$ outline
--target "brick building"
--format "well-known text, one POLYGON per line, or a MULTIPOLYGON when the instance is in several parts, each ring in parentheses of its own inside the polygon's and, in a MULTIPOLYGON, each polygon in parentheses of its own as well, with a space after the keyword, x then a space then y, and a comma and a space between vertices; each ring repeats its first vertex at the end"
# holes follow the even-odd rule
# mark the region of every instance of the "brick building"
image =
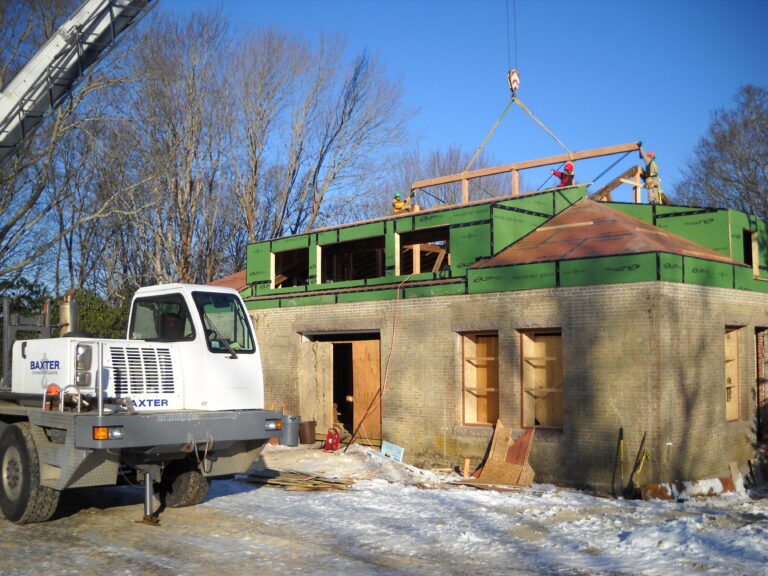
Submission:
POLYGON ((728 475, 731 461, 743 467, 753 457, 765 423, 764 335, 768 325, 768 232, 765 222, 737 211, 676 206, 597 202, 587 197, 587 185, 419 211, 252 244, 248 249, 245 296, 262 349, 267 403, 317 422, 319 435, 335 423, 374 443, 383 439, 405 447, 406 460, 419 464, 457 464, 469 457, 477 464, 487 450, 496 420, 520 431, 537 428, 530 458, 537 480, 606 488, 615 474, 618 432, 623 428, 628 460, 633 460, 644 433, 650 457, 642 472, 642 482, 686 480, 728 475))

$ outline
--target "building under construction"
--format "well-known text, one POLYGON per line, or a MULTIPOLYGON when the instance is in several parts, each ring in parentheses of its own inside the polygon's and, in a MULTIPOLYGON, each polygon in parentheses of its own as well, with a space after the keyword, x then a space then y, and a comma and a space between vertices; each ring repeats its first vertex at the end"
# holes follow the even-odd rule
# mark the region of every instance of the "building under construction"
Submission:
MULTIPOLYGON (((537 481, 606 488, 616 481, 619 431, 623 430, 627 462, 634 461, 641 446, 645 459, 638 480, 645 483, 730 476, 733 462, 744 471, 755 456, 765 427, 765 335, 768 324, 768 235, 766 222, 737 210, 642 204, 639 168, 617 178, 634 186, 636 203, 610 202, 611 185, 593 192, 587 183, 527 194, 518 190, 518 171, 566 160, 556 157, 416 183, 415 187, 462 180, 467 191, 471 179, 506 172, 513 176, 510 196, 410 212, 251 244, 248 248, 244 294, 260 341, 268 403, 317 423, 318 435, 335 426, 374 444, 384 439, 405 448, 405 460, 419 464, 458 465, 468 458, 478 464, 487 451, 497 420, 518 434, 536 429, 529 457, 537 481)), ((639 149, 637 143, 567 156, 573 160, 639 149)))

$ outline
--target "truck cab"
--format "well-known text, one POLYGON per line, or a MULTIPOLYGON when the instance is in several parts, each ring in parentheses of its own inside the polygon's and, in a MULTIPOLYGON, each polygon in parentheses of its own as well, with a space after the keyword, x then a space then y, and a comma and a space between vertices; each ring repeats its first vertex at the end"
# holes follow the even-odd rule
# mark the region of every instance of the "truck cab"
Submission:
POLYGON ((11 386, 0 389, 0 507, 9 520, 21 523, 45 521, 54 513, 60 491, 70 488, 115 484, 121 477, 133 478, 145 484, 145 520, 152 520, 153 487, 158 487, 163 503, 169 507, 192 505, 204 499, 210 478, 246 472, 270 438, 295 446, 298 428, 284 435, 282 413, 265 409, 260 351, 240 294, 229 288, 184 284, 170 284, 141 288, 133 298, 125 339, 98 339, 73 330, 59 338, 14 341, 11 386))

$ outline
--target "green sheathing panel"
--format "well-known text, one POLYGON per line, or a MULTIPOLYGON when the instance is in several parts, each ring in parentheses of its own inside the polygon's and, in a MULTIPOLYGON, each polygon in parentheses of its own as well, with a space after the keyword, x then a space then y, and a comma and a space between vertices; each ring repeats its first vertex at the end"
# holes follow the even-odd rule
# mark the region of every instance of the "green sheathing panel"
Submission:
POLYGON ((372 222, 374 223, 364 224, 342 228, 338 230, 339 236, 339 242, 343 242, 380 236, 383 236, 385 232, 385 222, 372 222))
POLYGON ((385 234, 385 275, 386 279, 394 275, 396 262, 396 248, 395 221, 391 220, 386 223, 385 234))
POLYGON ((728 212, 723 210, 675 215, 657 219, 655 226, 686 238, 703 246, 717 251, 726 256, 730 256, 731 245, 730 240, 728 212))
POLYGON ((466 274, 467 268, 473 264, 479 258, 491 256, 491 237, 489 224, 479 224, 481 225, 453 227, 450 230, 451 272, 454 276, 466 274))
POLYGON ((414 218, 411 214, 411 216, 403 218, 399 218, 391 221, 395 227, 395 231, 398 233, 402 233, 411 231, 415 229, 414 218))
POLYGON ((316 305, 333 304, 337 301, 335 295, 331 294, 324 294, 326 295, 307 296, 291 298, 284 298, 280 299, 280 307, 285 308, 303 306, 316 305))
MULTIPOLYGON (((488 221, 490 219, 491 203, 432 212, 416 213, 413 218, 415 225, 415 229, 472 223, 488 221)), ((399 227, 397 231, 401 231, 399 227)))
POLYGON ((733 266, 729 264, 690 257, 685 257, 684 262, 684 282, 688 284, 695 284, 718 287, 729 288, 734 288, 734 273, 733 266))
POLYGON ((268 300, 247 301, 245 302, 247 310, 257 310, 279 308, 280 306, 280 299, 270 299, 268 300))
POLYGON ((553 261, 545 263, 536 263, 492 268, 474 269, 467 270, 467 285, 469 293, 481 293, 520 290, 555 287, 557 279, 556 272, 556 265, 553 261))
POLYGON ((339 241, 339 229, 334 229, 332 230, 328 230, 316 233, 315 236, 315 245, 323 245, 335 243, 339 241))
POLYGON ((664 281, 682 283, 683 281, 684 263, 683 265, 684 257, 680 254, 660 253, 659 258, 659 280, 664 281))
POLYGON ((291 236, 278 239, 272 240, 271 245, 271 251, 275 253, 302 248, 307 248, 310 243, 310 233, 297 236, 291 236))
POLYGON ((498 206, 506 207, 532 213, 551 217, 554 216, 555 203, 553 199, 553 192, 545 193, 527 196, 503 201, 498 203, 498 206))
POLYGON ((559 262, 559 280, 560 286, 574 286, 652 281, 656 279, 656 253, 648 253, 573 260, 567 260, 559 262))
POLYGON ((609 202, 611 203, 605 203, 608 207, 630 216, 634 217, 648 223, 653 224, 653 207, 649 205, 629 203, 609 202))
POLYGON ((523 237, 548 220, 549 216, 538 216, 512 209, 495 206, 492 211, 493 225, 493 240, 492 253, 497 254, 518 240, 523 237))
POLYGON ((656 205, 656 212, 657 216, 665 216, 670 214, 689 213, 697 213, 708 210, 700 207, 690 207, 667 205, 656 205))
POLYGON ((736 288, 763 293, 768 293, 768 280, 753 278, 750 271, 746 271, 740 267, 736 267, 736 288))
POLYGON ((552 192, 554 199, 554 206, 555 214, 559 213, 586 196, 587 190, 587 186, 577 186, 564 189, 559 189, 552 192))
POLYGON ((464 283, 447 284, 439 285, 441 284, 413 287, 404 287, 402 290, 403 297, 408 298, 454 295, 462 294, 466 294, 466 287, 464 283))
POLYGON ((337 295, 337 303, 361 302, 397 299, 397 289, 383 289, 379 290, 354 292, 342 293, 337 295))
POLYGON ((261 243, 249 244, 246 251, 246 281, 249 283, 266 282, 271 282, 270 273, 270 249, 269 242, 259 242, 261 243))

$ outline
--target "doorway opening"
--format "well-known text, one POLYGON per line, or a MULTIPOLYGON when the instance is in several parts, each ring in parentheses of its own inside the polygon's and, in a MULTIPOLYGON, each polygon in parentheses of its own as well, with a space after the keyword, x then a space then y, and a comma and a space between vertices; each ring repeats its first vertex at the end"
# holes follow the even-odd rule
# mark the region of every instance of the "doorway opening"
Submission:
POLYGON ((332 425, 343 429, 342 436, 355 434, 356 441, 363 444, 380 445, 382 438, 381 411, 381 365, 380 338, 378 333, 364 332, 366 333, 353 333, 313 335, 312 340, 316 342, 324 342, 323 346, 330 346, 328 373, 332 382, 328 382, 332 399, 332 425))

